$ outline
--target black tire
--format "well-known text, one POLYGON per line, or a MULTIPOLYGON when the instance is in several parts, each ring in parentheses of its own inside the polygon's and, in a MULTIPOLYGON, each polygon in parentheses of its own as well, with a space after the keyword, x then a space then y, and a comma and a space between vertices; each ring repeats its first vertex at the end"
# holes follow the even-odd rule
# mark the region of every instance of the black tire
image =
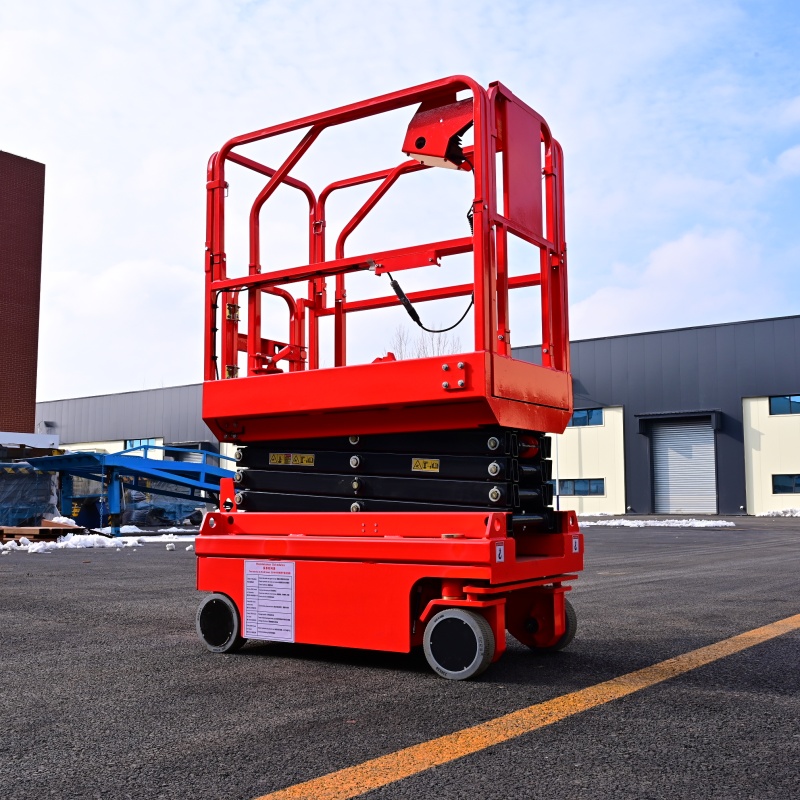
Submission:
POLYGON ((229 597, 223 594, 215 593, 205 597, 201 602, 196 615, 196 628, 198 635, 209 650, 215 653, 231 653, 239 649, 247 641, 240 635, 241 627, 239 614, 235 604, 229 597))
POLYGON ((577 615, 574 608, 568 599, 565 598, 565 631, 559 640, 554 644, 547 647, 543 647, 529 646, 532 651, 544 653, 547 652, 555 652, 565 649, 572 641, 577 631, 577 615))
POLYGON ((463 680, 475 677, 484 672, 491 662, 495 652, 495 638, 490 624, 482 615, 463 608, 449 608, 437 613, 426 626, 423 639, 423 648, 427 662, 436 673, 449 680, 463 680))

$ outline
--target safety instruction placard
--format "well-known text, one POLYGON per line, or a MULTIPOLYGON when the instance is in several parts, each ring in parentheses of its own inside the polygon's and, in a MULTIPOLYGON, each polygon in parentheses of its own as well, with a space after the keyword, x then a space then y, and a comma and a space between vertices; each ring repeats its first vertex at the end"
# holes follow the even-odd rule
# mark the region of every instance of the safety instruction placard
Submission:
POLYGON ((295 638, 295 562, 285 562, 254 560, 244 560, 244 638, 292 642, 295 638))

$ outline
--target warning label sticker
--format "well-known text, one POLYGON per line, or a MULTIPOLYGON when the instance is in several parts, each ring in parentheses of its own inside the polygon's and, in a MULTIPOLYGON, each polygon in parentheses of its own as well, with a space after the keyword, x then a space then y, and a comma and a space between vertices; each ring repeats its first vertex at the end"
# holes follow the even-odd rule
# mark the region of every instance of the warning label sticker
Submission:
POLYGON ((244 560, 244 615, 243 636, 247 638, 291 642, 295 641, 295 562, 244 560))
POLYGON ((425 472, 440 472, 440 459, 413 458, 412 461, 412 471, 425 472))
POLYGON ((281 453, 269 453, 269 465, 276 465, 303 466, 313 466, 315 462, 315 454, 281 453))

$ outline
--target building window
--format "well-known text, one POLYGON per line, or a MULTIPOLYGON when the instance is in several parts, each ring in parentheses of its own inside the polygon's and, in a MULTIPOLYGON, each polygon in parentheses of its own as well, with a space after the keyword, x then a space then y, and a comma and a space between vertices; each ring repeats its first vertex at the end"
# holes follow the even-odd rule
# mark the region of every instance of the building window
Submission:
POLYGON ((568 427, 603 426, 603 408, 596 408, 594 409, 585 409, 575 410, 568 424, 568 427))
POLYGON ((561 496, 605 496, 605 480, 601 478, 599 479, 570 479, 558 481, 558 494, 561 496))
POLYGON ((796 414, 800 415, 800 395, 793 395, 791 396, 774 396, 769 398, 769 405, 770 415, 783 415, 796 414))
POLYGON ((782 475, 772 475, 773 494, 800 494, 800 475, 791 475, 786 474, 782 475))
POLYGON ((145 439, 138 439, 126 440, 125 449, 128 449, 146 446, 156 446, 156 438, 147 438, 145 439))

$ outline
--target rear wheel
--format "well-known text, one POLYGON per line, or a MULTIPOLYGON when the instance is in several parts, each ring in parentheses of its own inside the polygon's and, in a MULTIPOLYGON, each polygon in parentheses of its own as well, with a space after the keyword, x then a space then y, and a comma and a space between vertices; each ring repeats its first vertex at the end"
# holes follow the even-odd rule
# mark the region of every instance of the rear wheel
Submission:
POLYGON ((226 595, 215 593, 204 598, 201 602, 196 615, 196 629, 199 637, 212 652, 219 653, 235 652, 247 641, 241 636, 240 619, 235 603, 226 595))
POLYGON ((437 674, 451 680, 463 680, 475 677, 485 671, 491 662, 495 651, 495 639, 491 626, 484 616, 467 609, 459 608, 449 608, 437 613, 426 626, 423 641, 423 648, 428 663, 437 674))
POLYGON ((526 645, 533 651, 542 653, 559 651, 567 647, 573 639, 577 630, 577 616, 575 610, 570 601, 565 598, 565 629, 563 634, 554 644, 543 646, 537 644, 537 633, 538 627, 535 617, 513 623, 509 622, 508 627, 509 633, 522 644, 526 645))

